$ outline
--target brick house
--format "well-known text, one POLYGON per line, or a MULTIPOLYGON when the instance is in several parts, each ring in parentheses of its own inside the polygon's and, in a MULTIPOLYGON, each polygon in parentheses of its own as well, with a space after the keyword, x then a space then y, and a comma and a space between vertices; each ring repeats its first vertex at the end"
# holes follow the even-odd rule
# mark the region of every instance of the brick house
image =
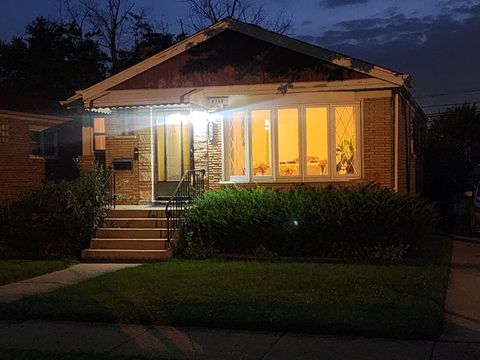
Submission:
MULTIPOLYGON (((0 203, 7 200, 12 200, 16 198, 22 193, 40 185, 46 179, 46 173, 53 172, 52 168, 58 167, 65 168, 63 161, 59 167, 58 162, 62 157, 59 153, 59 143, 61 143, 59 133, 69 119, 63 117, 42 115, 29 113, 4 110, 0 110, 0 203)), ((80 144, 80 138, 77 142, 80 144)))
POLYGON ((61 104, 84 110, 81 164, 86 167, 96 159, 104 159, 107 165, 115 165, 117 193, 128 195, 124 203, 138 204, 169 196, 187 169, 206 169, 207 188, 212 189, 228 185, 285 187, 300 183, 315 186, 374 182, 402 193, 417 192, 422 188, 422 145, 426 116, 407 90, 412 86, 410 76, 334 52, 236 20, 225 19, 157 54, 76 94, 61 104))

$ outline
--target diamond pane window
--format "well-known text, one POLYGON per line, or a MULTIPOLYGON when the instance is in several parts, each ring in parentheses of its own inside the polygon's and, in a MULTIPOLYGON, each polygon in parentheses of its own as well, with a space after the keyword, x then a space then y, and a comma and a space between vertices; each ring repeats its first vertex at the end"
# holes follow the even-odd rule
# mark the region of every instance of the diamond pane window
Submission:
POLYGON ((356 155, 357 150, 356 135, 357 131, 356 126, 355 106, 335 106, 335 134, 336 156, 336 173, 340 175, 350 175, 358 173, 358 165, 356 160, 357 156, 356 155))
POLYGON ((228 156, 228 168, 230 176, 246 176, 245 147, 245 116, 244 112, 233 112, 228 123, 228 147, 229 151, 228 156))

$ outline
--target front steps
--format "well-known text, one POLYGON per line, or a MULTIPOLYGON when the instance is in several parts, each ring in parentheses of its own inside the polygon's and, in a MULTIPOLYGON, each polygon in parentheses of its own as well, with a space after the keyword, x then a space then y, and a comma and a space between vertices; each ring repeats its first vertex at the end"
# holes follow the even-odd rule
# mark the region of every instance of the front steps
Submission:
POLYGON ((95 237, 91 240, 90 247, 82 252, 82 259, 85 261, 120 262, 129 262, 156 261, 170 258, 172 254, 171 248, 168 248, 167 239, 167 221, 164 208, 156 207, 139 207, 138 208, 130 207, 122 209, 117 208, 110 211, 109 217, 105 220, 103 226, 97 230, 95 237))

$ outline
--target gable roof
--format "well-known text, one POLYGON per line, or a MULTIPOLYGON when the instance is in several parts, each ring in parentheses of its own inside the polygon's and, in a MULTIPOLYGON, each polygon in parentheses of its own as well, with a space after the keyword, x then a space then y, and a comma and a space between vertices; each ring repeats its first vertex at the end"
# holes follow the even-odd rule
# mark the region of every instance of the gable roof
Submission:
POLYGON ((410 75, 401 73, 326 49, 283 35, 264 29, 258 26, 232 19, 226 18, 172 46, 112 76, 81 91, 76 91, 76 94, 64 101, 59 102, 63 105, 67 105, 82 99, 87 101, 95 96, 140 74, 193 47, 227 30, 232 30, 242 34, 250 36, 278 46, 283 47, 320 60, 325 61, 376 78, 383 80, 399 87, 403 86, 410 87, 411 83, 410 75))

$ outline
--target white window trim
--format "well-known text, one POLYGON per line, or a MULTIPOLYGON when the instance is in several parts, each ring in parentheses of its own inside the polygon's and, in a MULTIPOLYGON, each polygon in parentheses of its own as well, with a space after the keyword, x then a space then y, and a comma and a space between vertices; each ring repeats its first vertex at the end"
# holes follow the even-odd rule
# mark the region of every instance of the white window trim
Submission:
POLYGON ((245 143, 245 160, 246 176, 229 176, 229 163, 228 122, 231 115, 223 116, 222 127, 222 158, 223 178, 225 183, 269 183, 276 182, 280 183, 319 182, 343 182, 362 179, 364 175, 363 131, 362 101, 349 101, 334 103, 307 103, 285 104, 273 106, 247 106, 228 112, 243 111, 245 115, 244 119, 245 143), (327 128, 329 132, 327 137, 328 157, 328 175, 307 175, 307 159, 306 108, 323 108, 327 107, 327 128), (295 109, 299 111, 298 121, 300 172, 300 176, 279 176, 278 148, 278 109, 295 109), (353 106, 355 110, 356 134, 355 138, 356 146, 355 162, 358 170, 356 174, 336 174, 336 148, 335 115, 334 108, 340 106, 353 106), (253 165, 251 119, 251 112, 255 110, 269 110, 271 114, 271 146, 272 176, 253 176, 253 165))

